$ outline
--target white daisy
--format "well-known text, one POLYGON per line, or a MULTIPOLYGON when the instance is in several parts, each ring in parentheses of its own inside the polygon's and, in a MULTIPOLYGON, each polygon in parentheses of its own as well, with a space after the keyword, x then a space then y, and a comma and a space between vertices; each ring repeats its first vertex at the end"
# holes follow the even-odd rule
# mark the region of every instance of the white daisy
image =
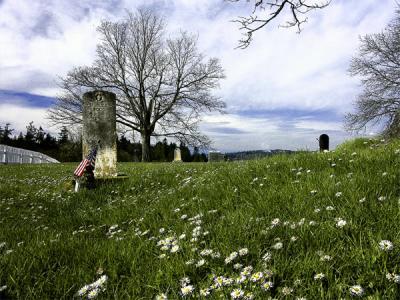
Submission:
POLYGON ((363 295, 364 291, 364 289, 359 285, 355 285, 351 287, 350 287, 349 291, 352 296, 357 296, 359 297, 363 295))
POLYGON ((239 299, 243 297, 244 293, 241 289, 237 288, 238 289, 234 289, 231 293, 230 296, 231 294, 232 299, 239 299))
POLYGON ((181 288, 181 292, 182 296, 186 296, 191 294, 194 290, 194 287, 191 285, 187 285, 181 288))
POLYGON ((379 242, 379 246, 381 250, 386 251, 391 251, 393 248, 393 243, 388 240, 383 240, 379 242))

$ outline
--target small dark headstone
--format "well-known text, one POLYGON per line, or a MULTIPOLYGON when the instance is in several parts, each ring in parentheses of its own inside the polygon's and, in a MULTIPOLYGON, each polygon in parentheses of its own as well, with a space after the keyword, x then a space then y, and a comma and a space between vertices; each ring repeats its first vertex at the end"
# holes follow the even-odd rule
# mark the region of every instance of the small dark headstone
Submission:
POLYGON ((329 136, 326 134, 322 134, 321 136, 320 134, 319 141, 319 147, 321 152, 325 150, 329 151, 329 136))

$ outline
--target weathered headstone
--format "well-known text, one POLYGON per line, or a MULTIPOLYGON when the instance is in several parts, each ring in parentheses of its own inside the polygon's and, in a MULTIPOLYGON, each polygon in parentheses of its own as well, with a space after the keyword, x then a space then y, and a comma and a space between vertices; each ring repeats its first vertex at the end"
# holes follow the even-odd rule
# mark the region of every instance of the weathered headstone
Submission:
POLYGON ((208 162, 217 162, 224 161, 224 154, 223 154, 218 151, 210 151, 208 154, 208 162))
POLYGON ((82 141, 83 159, 87 156, 90 150, 97 146, 97 153, 94 174, 96 178, 104 178, 117 176, 117 170, 116 166, 117 162, 117 146, 116 123, 116 95, 113 93, 105 91, 93 91, 87 92, 83 95, 83 124, 82 141))
POLYGON ((182 162, 181 156, 181 152, 180 148, 176 148, 174 151, 174 158, 173 162, 182 162))
POLYGON ((324 134, 320 135, 320 136, 318 140, 319 140, 319 147, 321 152, 326 151, 324 150, 329 151, 329 136, 327 134, 324 134))

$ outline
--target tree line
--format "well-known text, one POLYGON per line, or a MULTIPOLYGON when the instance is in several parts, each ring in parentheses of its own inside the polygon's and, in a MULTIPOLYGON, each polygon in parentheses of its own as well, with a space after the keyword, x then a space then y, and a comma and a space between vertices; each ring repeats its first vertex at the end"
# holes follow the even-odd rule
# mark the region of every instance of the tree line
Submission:
MULTIPOLYGON (((37 127, 34 122, 30 122, 26 127, 26 131, 16 134, 10 123, 4 125, 0 125, 0 144, 39 152, 45 154, 62 162, 76 162, 82 160, 82 142, 80 136, 74 137, 69 131, 66 126, 62 126, 57 136, 45 131, 41 126, 37 127)), ((141 143, 133 142, 123 134, 117 137, 117 159, 121 162, 137 162, 141 161, 142 153, 142 147, 141 143)), ((165 139, 150 146, 150 155, 152 161, 167 162, 172 161, 174 157, 174 150, 179 146, 175 143, 169 142, 165 139)), ((182 144, 178 147, 181 149, 181 157, 184 162, 203 162, 207 161, 207 157, 205 153, 200 153, 198 148, 194 147, 192 153, 186 145, 182 144)))

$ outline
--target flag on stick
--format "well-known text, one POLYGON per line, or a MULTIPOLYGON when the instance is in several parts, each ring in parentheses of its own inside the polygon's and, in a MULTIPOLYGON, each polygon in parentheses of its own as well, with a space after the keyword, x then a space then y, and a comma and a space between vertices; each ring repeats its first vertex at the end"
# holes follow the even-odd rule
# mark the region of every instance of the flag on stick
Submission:
POLYGON ((95 166, 95 163, 97 151, 97 147, 96 147, 92 149, 88 155, 78 166, 74 172, 74 175, 77 177, 81 177, 84 173, 86 169, 86 167, 90 165, 94 170, 95 166))

